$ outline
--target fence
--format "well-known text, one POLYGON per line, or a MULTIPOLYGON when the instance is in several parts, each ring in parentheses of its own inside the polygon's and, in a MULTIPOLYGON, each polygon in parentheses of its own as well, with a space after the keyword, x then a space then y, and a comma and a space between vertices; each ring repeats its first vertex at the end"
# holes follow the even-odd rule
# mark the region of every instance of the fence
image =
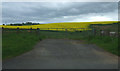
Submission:
POLYGON ((119 37, 120 33, 117 31, 118 32, 114 31, 104 30, 99 30, 93 29, 94 35, 104 36, 108 36, 119 37))
POLYGON ((89 29, 83 28, 35 28, 37 29, 32 28, 28 29, 16 28, 17 29, 13 28, 15 29, 9 28, 4 28, 2 27, 3 30, 43 30, 56 31, 81 31, 79 32, 84 31, 89 29))
MULTIPOLYGON (((6 30, 4 31, 9 32, 11 31, 9 30, 18 30, 16 32, 18 33, 23 31, 20 30, 27 30, 27 32, 33 32, 33 30, 37 32, 35 33, 40 33, 40 31, 53 31, 57 32, 60 31, 64 31, 69 32, 67 31, 81 32, 88 31, 88 29, 84 28, 40 28, 34 29, 32 28, 28 29, 24 29, 18 28, 14 29, 4 28, 2 26, 2 31, 6 30)), ((111 31, 105 30, 100 30, 94 28, 90 29, 89 33, 90 31, 94 36, 98 35, 101 36, 110 36, 119 37, 120 33, 118 32, 111 31)), ((88 35, 89 35, 89 34, 88 33, 88 35)))

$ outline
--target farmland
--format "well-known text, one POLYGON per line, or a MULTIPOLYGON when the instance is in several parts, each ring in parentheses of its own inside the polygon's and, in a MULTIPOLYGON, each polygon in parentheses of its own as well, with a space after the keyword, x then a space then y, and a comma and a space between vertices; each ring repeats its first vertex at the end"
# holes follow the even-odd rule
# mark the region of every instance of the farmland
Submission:
MULTIPOLYGON (((95 35, 93 34, 92 30, 88 30, 88 29, 93 29, 89 27, 90 23, 86 23, 85 21, 84 24, 81 23, 74 23, 72 22, 72 23, 51 23, 51 24, 39 24, 39 25, 30 25, 28 26, 26 25, 26 26, 10 26, 10 25, 0 26, 5 28, 9 28, 9 29, 3 29, 3 33, 2 36, 4 36, 2 38, 3 41, 2 41, 3 43, 2 44, 3 44, 3 59, 11 58, 11 57, 14 57, 21 54, 24 53, 33 49, 33 47, 36 43, 39 42, 40 40, 44 40, 44 39, 74 39, 74 40, 82 40, 85 41, 86 44, 95 44, 101 47, 102 48, 107 51, 109 52, 117 55, 120 55, 118 54, 118 37, 110 37, 110 36, 100 36, 100 35, 95 35), (71 31, 75 31, 75 30, 71 30, 70 28, 86 28, 87 30, 84 30, 84 32, 77 32, 77 31, 81 31, 81 30, 77 30, 76 32, 71 32, 71 31), (30 29, 32 27, 34 29, 40 28, 39 34, 37 30, 32 30, 31 31, 30 30, 28 31, 28 30, 21 30, 21 29, 30 29), (20 28, 19 31, 18 30, 10 30, 10 29, 14 29, 19 27, 20 28), (61 30, 60 29, 50 29, 50 28, 65 28, 61 30), (68 29, 69 31, 65 31, 65 29, 68 29), (50 30, 54 30, 54 31, 50 31, 50 30), (55 30, 57 30, 56 32, 55 30), (49 31, 48 28, 49 28, 49 31), (45 29, 45 28, 47 28, 45 29)), ((98 24, 100 23, 105 25, 105 24, 111 24, 111 25, 107 25, 110 26, 110 27, 114 25, 114 27, 111 28, 116 28, 116 25, 111 23, 117 23, 117 22, 96 22, 96 23, 93 23, 93 22, 91 24, 98 24)), ((97 29, 102 28, 100 26, 97 26, 97 29), (98 27, 99 27, 99 28, 98 27)), ((115 31, 116 29, 115 30, 111 29, 112 31, 115 31)), ((107 28, 110 29, 110 28, 107 28)))
POLYGON ((90 24, 110 24, 117 23, 117 21, 105 21, 103 22, 70 22, 56 23, 44 24, 32 25, 18 26, 5 25, 1 25, 0 27, 14 29, 18 29, 16 28, 23 29, 35 29, 40 28, 42 30, 53 30, 62 31, 66 31, 67 28, 67 31, 79 31, 90 30, 92 29, 88 28, 90 24))

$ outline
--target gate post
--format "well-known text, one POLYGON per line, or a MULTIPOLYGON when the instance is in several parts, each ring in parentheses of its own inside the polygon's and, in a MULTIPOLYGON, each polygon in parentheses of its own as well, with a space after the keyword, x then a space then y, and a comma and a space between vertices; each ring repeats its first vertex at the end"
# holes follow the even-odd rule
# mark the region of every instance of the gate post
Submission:
POLYGON ((67 32, 67 29, 64 30, 67 32))
POLYGON ((37 32, 35 33, 39 34, 40 32, 40 28, 37 28, 37 32))
POLYGON ((19 27, 17 27, 17 33, 19 33, 19 27))
POLYGON ((96 30, 97 29, 93 28, 93 34, 96 35, 96 30))
POLYGON ((32 26, 30 29, 30 32, 32 32, 32 26))

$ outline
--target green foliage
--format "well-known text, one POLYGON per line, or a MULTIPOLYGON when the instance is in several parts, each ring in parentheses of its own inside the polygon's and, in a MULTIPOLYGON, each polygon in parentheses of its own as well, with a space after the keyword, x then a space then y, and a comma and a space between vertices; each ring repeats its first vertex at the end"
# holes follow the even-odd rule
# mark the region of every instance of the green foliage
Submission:
MULTIPOLYGON (((40 23, 37 23, 27 22, 25 23, 19 23, 9 24, 12 26, 19 26, 30 25, 38 25, 40 23)), ((4 23, 3 25, 5 25, 4 23)))

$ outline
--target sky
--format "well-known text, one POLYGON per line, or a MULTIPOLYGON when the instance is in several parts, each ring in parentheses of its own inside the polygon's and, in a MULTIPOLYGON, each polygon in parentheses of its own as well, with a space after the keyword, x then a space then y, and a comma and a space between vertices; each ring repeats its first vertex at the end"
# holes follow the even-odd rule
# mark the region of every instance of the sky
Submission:
POLYGON ((45 23, 64 22, 84 22, 101 21, 117 21, 118 19, 118 3, 116 2, 3 2, 2 5, 2 21, 4 24, 17 23, 28 22, 45 23))

